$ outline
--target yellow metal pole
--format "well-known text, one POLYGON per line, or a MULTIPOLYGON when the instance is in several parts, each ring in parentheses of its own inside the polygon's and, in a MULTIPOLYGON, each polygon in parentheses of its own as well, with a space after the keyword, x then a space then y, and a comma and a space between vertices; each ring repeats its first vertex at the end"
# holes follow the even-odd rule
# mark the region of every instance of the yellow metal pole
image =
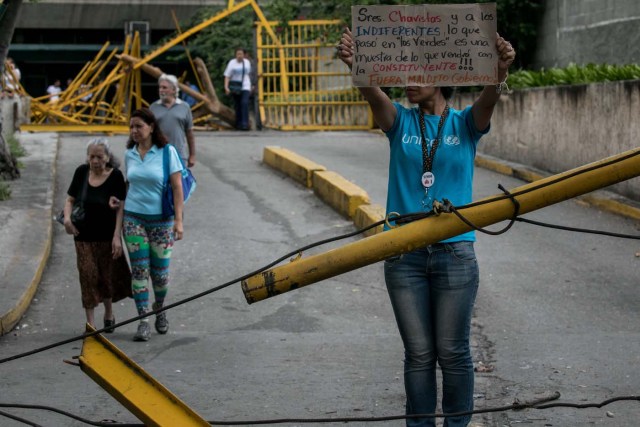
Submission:
MULTIPOLYGON (((75 79, 79 81, 79 83, 83 83, 88 74, 91 78, 88 84, 90 84, 96 77, 100 71, 106 64, 102 66, 98 72, 95 72, 94 68, 100 64, 99 59, 104 53, 110 44, 107 40, 92 61, 87 63, 82 69, 75 79)), ((89 91, 82 92, 78 91, 74 96, 70 96, 69 99, 59 101, 57 106, 62 107, 66 106, 69 104, 77 101, 91 92, 89 91)), ((111 55, 107 61, 111 58, 111 55)))
MULTIPOLYGON (((133 70, 134 77, 135 81, 135 89, 132 94, 135 94, 136 100, 135 108, 138 109, 142 107, 144 101, 145 107, 149 104, 143 100, 142 91, 142 74, 140 70, 133 70)), ((135 48, 132 52, 135 56, 140 57, 141 55, 141 48, 139 38, 136 44, 135 48)))
MULTIPOLYGON (((196 70, 196 66, 195 65, 187 44, 183 39, 182 44, 184 48, 198 87, 201 93, 204 87, 196 70)), ((178 20, 174 10, 171 10, 173 20, 176 27, 178 34, 182 34, 182 30, 180 26, 179 20, 178 20)))
MULTIPOLYGON (((82 353, 79 359, 81 369, 97 383, 116 399, 147 426, 186 427, 204 426, 209 427, 209 423, 145 371, 118 348, 101 335, 95 335, 85 339, 83 344, 82 353)), ((96 330, 87 324, 87 333, 96 330)))
POLYGON ((259 20, 263 25, 267 32, 271 37, 273 41, 278 47, 281 78, 281 91, 286 100, 289 94, 289 86, 287 65, 285 53, 284 49, 278 37, 275 33, 269 22, 266 18, 259 6, 254 0, 250 0, 252 6, 259 20))
MULTIPOLYGON (((93 96, 94 108, 90 111, 93 118, 91 121, 93 123, 97 121, 105 122, 111 110, 111 104, 105 101, 104 100, 108 92, 109 86, 117 79, 120 83, 126 75, 126 72, 120 73, 123 64, 121 62, 117 62, 113 69, 109 73, 103 81, 98 84, 93 92, 93 96)), ((118 49, 114 49, 100 68, 96 72, 99 76, 105 66, 110 63, 111 59, 116 53, 118 49)))
MULTIPOLYGON (((380 261, 392 256, 408 252, 469 231, 470 227, 453 214, 448 213, 419 220, 320 254, 298 259, 288 264, 265 271, 242 282, 242 289, 249 304, 295 289, 380 261)), ((516 188, 510 192, 520 205, 519 213, 524 214, 640 175, 640 149, 636 149, 516 188)), ((514 213, 514 203, 502 194, 473 204, 474 206, 460 210, 461 214, 478 227, 484 227, 511 218, 514 213)))
POLYGON ((53 118, 62 122, 68 122, 72 123, 81 124, 81 121, 75 117, 69 117, 62 111, 54 105, 47 104, 41 103, 34 103, 32 106, 32 111, 38 111, 43 113, 43 120, 48 117, 53 118))
POLYGON ((128 124, 98 124, 94 122, 92 123, 73 123, 61 124, 53 123, 49 124, 43 123, 33 124, 35 123, 20 125, 20 130, 24 132, 59 132, 82 133, 96 133, 119 134, 125 135, 129 133, 129 128, 128 124))
POLYGON ((147 55, 134 65, 134 70, 149 62, 179 43, 215 22, 216 22, 233 13, 251 4, 254 4, 254 0, 245 0, 225 10, 182 33, 165 44, 147 55))
MULTIPOLYGON (((133 70, 129 73, 130 75, 128 81, 127 108, 125 112, 128 119, 132 110, 141 108, 141 76, 140 70, 133 70), (134 104, 134 98, 135 100, 135 107, 134 104)), ((140 42, 139 33, 135 31, 135 35, 131 47, 129 51, 124 50, 123 54, 130 54, 136 57, 140 57, 140 42)))

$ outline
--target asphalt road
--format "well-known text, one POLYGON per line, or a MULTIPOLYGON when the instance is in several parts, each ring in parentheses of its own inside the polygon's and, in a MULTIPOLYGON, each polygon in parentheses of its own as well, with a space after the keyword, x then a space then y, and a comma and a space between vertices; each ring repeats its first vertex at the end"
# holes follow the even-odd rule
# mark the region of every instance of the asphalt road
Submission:
MULTIPOLYGON (((403 414, 402 348, 382 279, 382 264, 376 264, 251 305, 246 304, 238 283, 169 311, 170 333, 162 337, 154 333, 149 343, 133 343, 134 323, 106 337, 207 420, 239 421, 282 418, 375 417, 403 414)), ((560 392, 562 401, 582 404, 640 393, 640 294, 638 284, 640 246, 637 241, 559 231, 519 223, 498 238, 480 234, 477 249, 482 272, 474 325, 473 343, 475 364, 491 371, 477 374, 476 408, 496 407, 560 392)), ((264 145, 284 146, 337 172, 367 190, 373 202, 385 205, 387 141, 378 134, 357 132, 313 133, 197 133, 198 163, 194 170, 199 188, 186 208, 185 239, 176 245, 172 261, 173 279, 167 302, 173 302, 213 288, 259 268, 294 249, 325 238, 352 231, 354 227, 304 188, 260 163, 264 145)), ((81 341, 0 365, 1 403, 26 403, 52 406, 95 421, 107 419, 135 423, 137 419, 76 367, 62 362, 80 353, 81 341)), ((5 357, 78 335, 84 329, 72 238, 56 227, 50 261, 33 304, 15 332, 0 338, 0 354, 5 357)), ((477 426, 633 426, 640 417, 639 402, 619 402, 601 409, 562 408, 499 413, 473 417, 477 426)), ((639 235, 638 223, 569 201, 528 214, 526 218, 572 226, 639 235)), ((60 206, 75 167, 84 160, 86 135, 62 135, 57 165, 56 204, 60 206)), ((477 169, 475 199, 498 193, 498 183, 509 189, 523 184, 518 180, 477 169)), ((15 414, 48 426, 79 426, 85 424, 45 411, 10 410, 15 414)), ((116 306, 118 321, 136 315, 132 300, 116 306)), ((349 425, 404 425, 399 421, 376 423, 353 422, 349 425)), ((125 137, 111 137, 112 143, 123 152, 125 137)), ((24 425, 0 418, 0 426, 24 425)))

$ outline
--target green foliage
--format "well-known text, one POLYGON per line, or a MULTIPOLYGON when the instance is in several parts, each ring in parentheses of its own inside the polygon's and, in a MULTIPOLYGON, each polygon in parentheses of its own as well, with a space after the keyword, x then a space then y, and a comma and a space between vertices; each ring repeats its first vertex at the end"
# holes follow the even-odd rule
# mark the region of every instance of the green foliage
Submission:
MULTIPOLYGON (((9 151, 9 156, 15 158, 23 157, 27 154, 25 149, 21 146, 18 140, 15 136, 11 135, 5 141, 8 147, 9 151)), ((8 183, 0 176, 0 201, 4 201, 10 199, 11 195, 11 189, 8 183)), ((19 161, 16 167, 20 168, 24 166, 20 162, 19 161)), ((13 162, 13 159, 9 159, 10 162, 13 162)))
POLYGON ((588 64, 584 66, 579 66, 575 64, 571 64, 564 68, 552 68, 547 70, 543 69, 539 71, 520 70, 511 74, 508 79, 509 86, 513 89, 539 87, 561 85, 569 85, 640 79, 640 65, 636 64, 624 65, 592 64, 588 64))
MULTIPOLYGON (((239 46, 253 51, 253 23, 256 19, 253 10, 247 7, 224 18, 207 27, 189 39, 189 48, 193 56, 199 56, 206 62, 214 85, 221 93, 223 79, 222 74, 227 63, 234 55, 235 48, 239 46)), ((286 25, 288 21, 302 19, 338 19, 344 21, 345 25, 351 25, 351 5, 376 5, 469 3, 465 0, 330 0, 316 1, 294 0, 272 0, 262 8, 267 19, 286 25)), ((542 0, 496 0, 498 15, 498 31, 516 47, 518 54, 514 67, 527 68, 533 61, 538 25, 543 9, 542 0)), ((224 6, 204 7, 189 21, 180 25, 184 28, 190 28, 224 10, 224 6)), ((329 40, 338 40, 342 29, 337 25, 334 33, 323 35, 329 40)), ((182 61, 186 60, 186 55, 181 55, 173 59, 182 61)), ((481 3, 485 3, 489 0, 477 0, 481 3)))
MULTIPOLYGON (((511 88, 521 88, 568 84, 578 84, 633 79, 640 78, 639 65, 620 66, 591 64, 581 67, 573 64, 563 69, 554 69, 535 71, 527 70, 533 63, 537 40, 537 32, 544 10, 544 2, 540 0, 495 0, 498 16, 498 32, 513 44, 517 52, 517 57, 512 69, 520 70, 510 74, 508 82, 511 88)), ((228 61, 234 57, 235 48, 240 47, 252 50, 254 34, 253 24, 256 19, 251 8, 245 8, 209 26, 192 37, 189 41, 189 47, 192 55, 201 57, 206 63, 215 86, 220 94, 223 82, 222 74, 228 61)), ((294 0, 272 0, 262 8, 268 20, 280 22, 283 26, 290 20, 309 19, 338 19, 344 21, 345 26, 351 24, 351 5, 372 5, 469 3, 465 0, 330 0, 316 1, 294 0)), ((222 11, 224 7, 205 7, 188 22, 183 24, 183 28, 189 28, 222 11)), ((333 34, 322 34, 328 40, 339 40, 341 28, 336 26, 333 34)), ((402 88, 389 88, 390 95, 402 96, 404 92, 402 88)), ((458 91, 472 91, 480 89, 473 87, 460 87, 458 91)), ((186 60, 185 55, 181 55, 178 60, 186 60)), ((489 0, 476 0, 481 3, 485 3, 489 0)))
MULTIPOLYGON (((283 22, 298 19, 342 19, 346 24, 350 25, 351 21, 351 6, 358 5, 397 5, 454 3, 456 4, 469 3, 465 0, 448 0, 444 1, 438 0, 331 0, 315 1, 273 0, 265 7, 265 11, 271 19, 283 22)), ((478 0, 479 4, 489 2, 489 0, 478 0)))
MULTIPOLYGON (((219 96, 224 95, 222 91, 224 78, 223 73, 228 61, 235 57, 235 48, 241 48, 252 51, 253 41, 253 24, 256 19, 252 8, 244 8, 205 28, 189 39, 189 49, 192 57, 199 57, 203 59, 211 76, 212 82, 216 88, 219 96)), ((186 23, 181 23, 181 28, 190 28, 214 16, 226 8, 216 6, 203 8, 186 23)), ((181 55, 172 59, 186 62, 186 55, 181 55)))
POLYGON ((4 201, 9 199, 11 195, 11 190, 8 184, 0 178, 0 201, 4 201))
MULTIPOLYGON (((495 0, 498 18, 498 33, 510 41, 518 53, 514 66, 518 68, 527 68, 533 64, 537 39, 537 31, 544 11, 543 0, 495 0)), ((282 22, 297 19, 342 19, 346 25, 351 25, 351 5, 381 5, 428 4, 457 4, 470 3, 466 0, 329 0, 309 2, 289 0, 272 0, 265 8, 265 12, 270 19, 282 22)), ((491 0, 477 0, 477 3, 487 3, 491 0)), ((339 40, 339 31, 332 38, 339 40)))
POLYGON ((17 158, 22 157, 23 157, 27 154, 25 149, 21 146, 17 138, 16 139, 13 135, 8 137, 6 142, 7 142, 10 151, 13 156, 17 158))
POLYGON ((525 69, 531 67, 534 61, 538 35, 538 31, 542 18, 544 10, 544 5, 542 0, 497 0, 496 5, 498 20, 498 24, 497 28, 500 35, 511 42, 517 53, 513 66, 518 69, 521 68, 525 69))

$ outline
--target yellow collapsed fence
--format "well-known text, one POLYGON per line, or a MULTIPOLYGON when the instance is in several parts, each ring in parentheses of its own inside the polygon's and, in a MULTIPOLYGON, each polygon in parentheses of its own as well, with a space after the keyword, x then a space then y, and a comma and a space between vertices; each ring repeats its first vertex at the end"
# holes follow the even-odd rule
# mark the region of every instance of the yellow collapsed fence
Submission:
MULTIPOLYGON (((61 92, 57 101, 53 103, 49 95, 31 99, 31 123, 21 126, 22 130, 45 131, 127 132, 127 120, 132 110, 150 104, 142 98, 141 83, 141 70, 151 74, 162 71, 150 66, 150 62, 162 53, 196 33, 245 7, 252 7, 258 19, 255 23, 258 77, 257 99, 262 127, 284 130, 361 130, 373 128, 373 121, 369 106, 352 84, 350 70, 336 56, 334 38, 343 24, 340 20, 314 20, 292 21, 274 31, 275 24, 266 19, 255 0, 245 0, 238 3, 231 0, 226 9, 184 32, 177 25, 178 35, 146 56, 141 58, 139 36, 128 37, 120 53, 117 48, 107 53, 108 41, 92 61, 87 63, 65 91, 61 92)), ((194 94, 200 102, 192 108, 199 123, 207 124, 215 116, 228 124, 234 122, 234 111, 221 104, 212 85, 203 88, 199 78, 200 92, 194 94)), ((188 93, 192 89, 180 87, 188 93)), ((195 68, 190 55, 189 62, 195 68)))
MULTIPOLYGON (((139 70, 133 70, 126 62, 116 61, 112 68, 108 69, 118 52, 117 48, 107 52, 110 42, 106 42, 93 60, 87 63, 64 91, 60 92, 57 100, 51 100, 51 94, 31 99, 31 124, 22 125, 20 129, 31 131, 86 131, 109 132, 128 132, 128 118, 132 110, 148 104, 141 97, 141 76, 139 70)), ((127 36, 122 53, 140 57, 140 45, 139 36, 136 32, 133 37, 127 36)))
POLYGON ((350 70, 335 56, 335 40, 327 40, 325 34, 336 34, 335 29, 343 25, 340 21, 311 21, 292 21, 279 32, 279 44, 274 44, 266 31, 262 22, 258 22, 256 31, 259 77, 259 104, 264 126, 285 130, 330 130, 369 129, 374 126, 368 105, 356 89, 352 87, 350 70))

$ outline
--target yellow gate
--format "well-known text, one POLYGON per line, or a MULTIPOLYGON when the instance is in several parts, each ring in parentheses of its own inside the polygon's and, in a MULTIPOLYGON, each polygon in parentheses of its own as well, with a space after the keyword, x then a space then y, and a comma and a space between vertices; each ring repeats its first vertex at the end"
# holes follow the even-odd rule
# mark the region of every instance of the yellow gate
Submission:
POLYGON ((259 75, 258 101, 264 126, 283 130, 355 130, 372 129, 373 122, 369 107, 356 88, 352 87, 350 70, 335 55, 336 40, 327 40, 325 34, 335 34, 337 28, 344 24, 337 20, 306 20, 304 21, 292 21, 278 31, 279 45, 274 44, 262 22, 256 22, 257 56, 259 75))

